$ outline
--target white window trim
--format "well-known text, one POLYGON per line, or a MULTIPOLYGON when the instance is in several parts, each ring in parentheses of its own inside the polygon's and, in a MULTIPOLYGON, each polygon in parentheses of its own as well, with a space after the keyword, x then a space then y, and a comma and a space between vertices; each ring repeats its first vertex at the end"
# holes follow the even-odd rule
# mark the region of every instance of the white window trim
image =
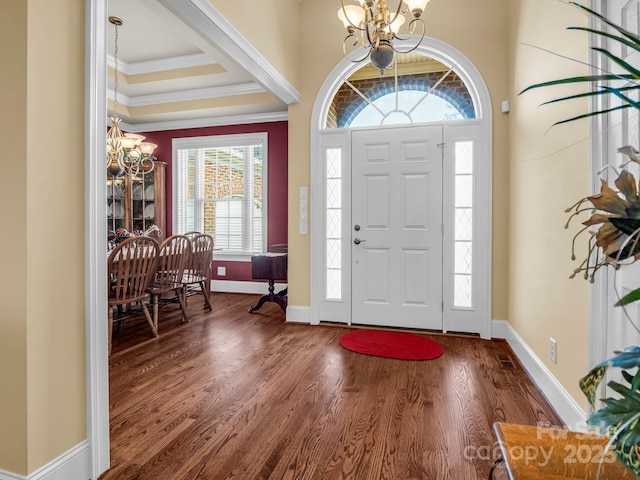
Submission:
MULTIPOLYGON (((262 192, 263 200, 262 235, 262 252, 267 252, 268 225, 268 132, 258 132, 256 133, 202 136, 196 137, 173 138, 172 143, 172 201, 174 207, 172 213, 172 223, 175 227, 178 223, 177 195, 178 189, 178 176, 177 172, 178 166, 178 150, 209 148, 219 148, 233 146, 243 146, 254 145, 261 142, 263 146, 262 154, 263 188, 262 192)), ((213 258, 224 261, 231 261, 250 262, 253 254, 249 253, 227 252, 216 251, 213 258)))

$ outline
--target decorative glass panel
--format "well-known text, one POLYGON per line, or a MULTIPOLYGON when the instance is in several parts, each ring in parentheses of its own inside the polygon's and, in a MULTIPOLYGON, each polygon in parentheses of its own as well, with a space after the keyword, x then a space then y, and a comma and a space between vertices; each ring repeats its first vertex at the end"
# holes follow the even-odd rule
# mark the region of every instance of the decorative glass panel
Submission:
POLYGON ((342 213, 340 209, 328 209, 326 213, 327 213, 327 222, 326 226, 327 230, 327 238, 333 239, 337 239, 341 238, 341 213, 342 213))
POLYGON ((333 179, 327 179, 327 191, 326 196, 327 204, 327 208, 341 209, 341 179, 333 179))
POLYGON ((473 179, 474 143, 470 141, 457 141, 454 147, 455 186, 454 199, 454 285, 453 306, 459 308, 473 308, 473 302, 473 179))
POLYGON ((330 269, 336 270, 341 268, 341 239, 333 240, 329 239, 327 242, 327 268, 330 269))
POLYGON ((454 240, 459 241, 471 241, 473 232, 473 212, 472 208, 455 208, 454 240))
POLYGON ((472 242, 455 242, 455 254, 454 256, 455 260, 454 273, 472 274, 472 242))
POLYGON ((342 148, 330 148, 325 151, 326 198, 325 203, 326 212, 325 241, 326 248, 325 263, 326 288, 325 295, 327 300, 342 300, 342 294, 342 194, 342 148))
POLYGON ((473 143, 471 142, 457 142, 456 144, 455 159, 455 174, 473 174, 473 151, 472 153, 473 143))
POLYGON ((468 275, 455 274, 454 279, 454 303, 455 307, 472 308, 472 277, 468 275))
POLYGON ((342 297, 342 270, 335 270, 327 269, 326 274, 326 298, 329 300, 340 300, 342 297))
POLYGON ((461 175, 456 174, 455 179, 455 207, 472 207, 473 197, 473 177, 467 174, 461 175))

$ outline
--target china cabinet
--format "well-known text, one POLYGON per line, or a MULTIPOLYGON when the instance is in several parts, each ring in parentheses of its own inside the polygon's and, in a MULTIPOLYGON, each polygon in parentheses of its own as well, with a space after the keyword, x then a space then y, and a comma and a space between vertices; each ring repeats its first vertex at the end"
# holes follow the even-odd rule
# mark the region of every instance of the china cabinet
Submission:
POLYGON ((166 236, 165 187, 165 172, 166 164, 162 162, 155 162, 155 168, 150 172, 133 177, 127 175, 107 179, 107 230, 114 231, 119 228, 123 228, 130 232, 138 230, 143 231, 155 225, 161 230, 163 236, 166 236))

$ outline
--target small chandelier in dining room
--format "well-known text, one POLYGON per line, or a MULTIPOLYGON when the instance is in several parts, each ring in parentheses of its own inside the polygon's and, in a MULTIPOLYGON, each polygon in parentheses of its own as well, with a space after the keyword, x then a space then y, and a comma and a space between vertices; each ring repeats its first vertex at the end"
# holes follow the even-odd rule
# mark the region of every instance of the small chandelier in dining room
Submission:
POLYGON ((155 156, 152 154, 158 145, 144 141, 144 136, 132 133, 122 133, 119 124, 121 120, 118 116, 117 110, 118 106, 119 69, 118 58, 118 29, 124 22, 116 16, 109 16, 109 22, 115 26, 114 71, 114 112, 111 118, 111 126, 107 134, 107 157, 106 161, 107 167, 107 172, 110 177, 117 177, 125 174, 133 177, 151 172, 154 167, 155 156))
POLYGON ((345 1, 341 0, 342 5, 338 12, 338 17, 343 23, 348 33, 343 42, 343 52, 346 58, 356 63, 371 59, 371 63, 384 75, 384 71, 391 65, 395 53, 409 53, 417 48, 425 35, 425 24, 421 17, 424 10, 429 0, 398 0, 398 5, 396 11, 390 11, 385 0, 356 0, 360 5, 345 5, 345 1), (354 59, 347 53, 347 49, 356 48, 359 43, 368 50, 362 58, 354 59), (405 50, 397 49, 392 42, 397 39, 402 41, 417 38, 415 45, 405 50), (413 16, 408 26, 408 36, 404 38, 398 34, 400 29, 405 22, 405 15, 408 11, 413 16), (416 33, 416 28, 420 26, 420 34, 416 33), (401 8, 406 3, 406 9, 401 8))

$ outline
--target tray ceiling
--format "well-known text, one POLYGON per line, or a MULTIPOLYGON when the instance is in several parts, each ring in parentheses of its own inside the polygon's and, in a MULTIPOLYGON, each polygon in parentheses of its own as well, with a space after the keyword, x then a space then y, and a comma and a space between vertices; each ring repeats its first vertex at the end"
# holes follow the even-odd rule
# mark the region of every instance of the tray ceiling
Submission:
MULTIPOLYGON (((118 79, 117 110, 126 131, 143 131, 265 121, 286 119, 287 103, 294 103, 285 92, 259 81, 261 72, 245 60, 244 64, 233 59, 255 57, 255 51, 245 51, 239 56, 236 51, 224 51, 216 40, 220 35, 204 34, 192 25, 201 19, 215 23, 215 15, 208 11, 194 13, 192 6, 186 7, 189 2, 166 0, 108 0, 108 16, 118 16, 124 22, 118 29, 118 79)), ((114 112, 115 81, 115 27, 108 23, 108 110, 110 115, 114 112)), ((222 45, 229 46, 228 39, 223 38, 222 45)), ((273 77, 272 72, 267 72, 266 78, 273 77)), ((290 87, 294 97, 297 92, 290 87)))

